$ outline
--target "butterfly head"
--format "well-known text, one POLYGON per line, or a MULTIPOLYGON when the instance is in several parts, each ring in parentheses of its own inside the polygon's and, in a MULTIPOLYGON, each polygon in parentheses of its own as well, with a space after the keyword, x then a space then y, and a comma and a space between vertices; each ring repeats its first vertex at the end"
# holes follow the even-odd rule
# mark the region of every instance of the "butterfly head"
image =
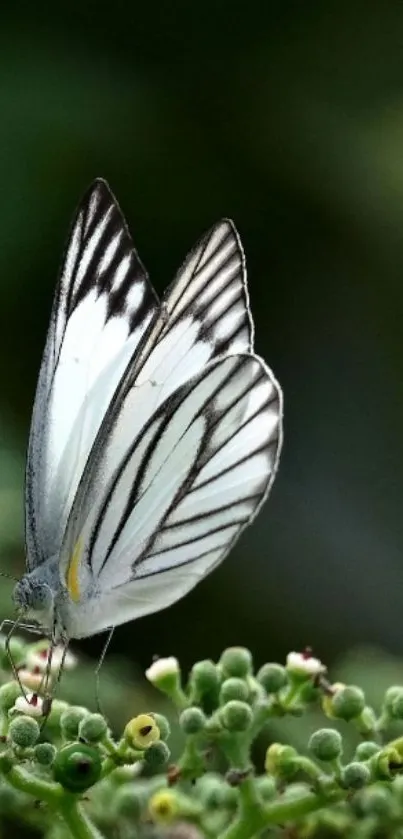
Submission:
POLYGON ((35 579, 31 574, 25 574, 16 584, 13 594, 13 599, 17 609, 23 613, 29 613, 36 617, 38 615, 48 614, 52 611, 54 598, 50 586, 45 582, 35 579))

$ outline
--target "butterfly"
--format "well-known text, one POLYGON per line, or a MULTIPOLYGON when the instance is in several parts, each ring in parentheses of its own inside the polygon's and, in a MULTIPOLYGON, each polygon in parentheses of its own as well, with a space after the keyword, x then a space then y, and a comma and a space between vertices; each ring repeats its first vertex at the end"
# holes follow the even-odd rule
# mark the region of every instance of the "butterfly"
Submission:
POLYGON ((254 329, 249 305, 244 254, 234 223, 224 219, 209 230, 190 253, 160 303, 134 247, 119 207, 105 180, 97 179, 87 192, 77 210, 56 289, 33 409, 26 468, 26 541, 27 571, 15 586, 14 599, 20 614, 32 617, 55 640, 85 637, 167 607, 182 597, 221 562, 247 524, 251 522, 267 496, 277 471, 282 441, 282 392, 273 374, 253 349, 254 329))

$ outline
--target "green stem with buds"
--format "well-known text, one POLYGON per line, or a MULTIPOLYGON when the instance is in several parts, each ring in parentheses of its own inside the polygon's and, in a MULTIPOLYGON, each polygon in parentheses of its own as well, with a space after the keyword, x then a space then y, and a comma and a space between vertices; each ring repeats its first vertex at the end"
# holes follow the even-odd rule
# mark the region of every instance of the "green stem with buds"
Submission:
MULTIPOLYGON (((252 779, 248 778, 239 787, 240 795, 240 803, 239 812, 236 818, 228 828, 221 833, 218 839, 252 839, 270 825, 279 825, 297 821, 310 813, 318 810, 330 803, 327 797, 311 792, 289 800, 280 800, 267 804, 263 803, 257 793, 252 779)), ((339 790, 332 795, 331 804, 343 798, 343 792, 339 790)))
POLYGON ((76 796, 63 790, 60 784, 46 781, 31 774, 19 766, 14 766, 7 775, 7 780, 13 787, 38 799, 47 803, 52 809, 60 814, 75 839, 102 839, 102 835, 92 823, 84 812, 76 796))

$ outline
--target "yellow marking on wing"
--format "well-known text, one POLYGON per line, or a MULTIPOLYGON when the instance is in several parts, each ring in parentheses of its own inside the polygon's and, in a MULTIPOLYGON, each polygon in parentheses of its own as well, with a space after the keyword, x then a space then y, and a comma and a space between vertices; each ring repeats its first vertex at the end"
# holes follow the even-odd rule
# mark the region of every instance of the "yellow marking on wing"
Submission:
POLYGON ((78 539, 74 549, 68 566, 66 578, 67 588, 71 599, 76 602, 80 599, 79 576, 79 570, 82 553, 82 544, 80 539, 78 539))

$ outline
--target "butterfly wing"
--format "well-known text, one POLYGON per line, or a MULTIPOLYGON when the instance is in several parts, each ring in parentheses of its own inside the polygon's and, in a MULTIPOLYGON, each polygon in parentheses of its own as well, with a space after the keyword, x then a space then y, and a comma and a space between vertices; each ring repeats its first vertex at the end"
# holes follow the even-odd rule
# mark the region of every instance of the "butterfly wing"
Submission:
POLYGON ((102 483, 107 485, 128 449, 141 433, 143 428, 159 409, 182 385, 201 372, 215 359, 225 354, 251 351, 253 343, 253 328, 249 306, 244 255, 237 232, 232 222, 224 219, 213 227, 201 240, 189 255, 166 294, 145 335, 122 378, 93 448, 80 492, 81 496, 89 493, 100 461, 102 465, 102 483))
POLYGON ((26 474, 26 533, 28 566, 30 570, 59 551, 71 507, 91 448, 116 387, 157 309, 157 298, 149 282, 144 268, 134 248, 118 205, 105 182, 98 179, 90 188, 79 206, 71 233, 55 295, 49 328, 37 388, 31 425, 26 474))
POLYGON ((189 255, 162 299, 161 307, 139 351, 132 368, 130 382, 139 386, 146 382, 152 381, 159 386, 157 406, 181 385, 199 372, 214 358, 226 355, 253 351, 253 325, 250 312, 244 253, 237 231, 231 220, 223 219, 206 233, 189 255))
MULTIPOLYGON (((181 597, 222 560, 245 526, 253 519, 269 491, 277 469, 282 439, 282 396, 277 382, 262 360, 250 353, 217 359, 169 396, 144 425, 136 440, 131 440, 105 485, 105 466, 116 450, 114 435, 124 431, 125 402, 133 394, 129 391, 119 407, 115 425, 98 458, 91 463, 92 472, 86 485, 80 487, 69 524, 68 542, 71 548, 62 565, 69 589, 78 605, 71 610, 71 635, 83 636, 165 607, 181 597)), ((137 392, 141 410, 141 387, 137 392)))

